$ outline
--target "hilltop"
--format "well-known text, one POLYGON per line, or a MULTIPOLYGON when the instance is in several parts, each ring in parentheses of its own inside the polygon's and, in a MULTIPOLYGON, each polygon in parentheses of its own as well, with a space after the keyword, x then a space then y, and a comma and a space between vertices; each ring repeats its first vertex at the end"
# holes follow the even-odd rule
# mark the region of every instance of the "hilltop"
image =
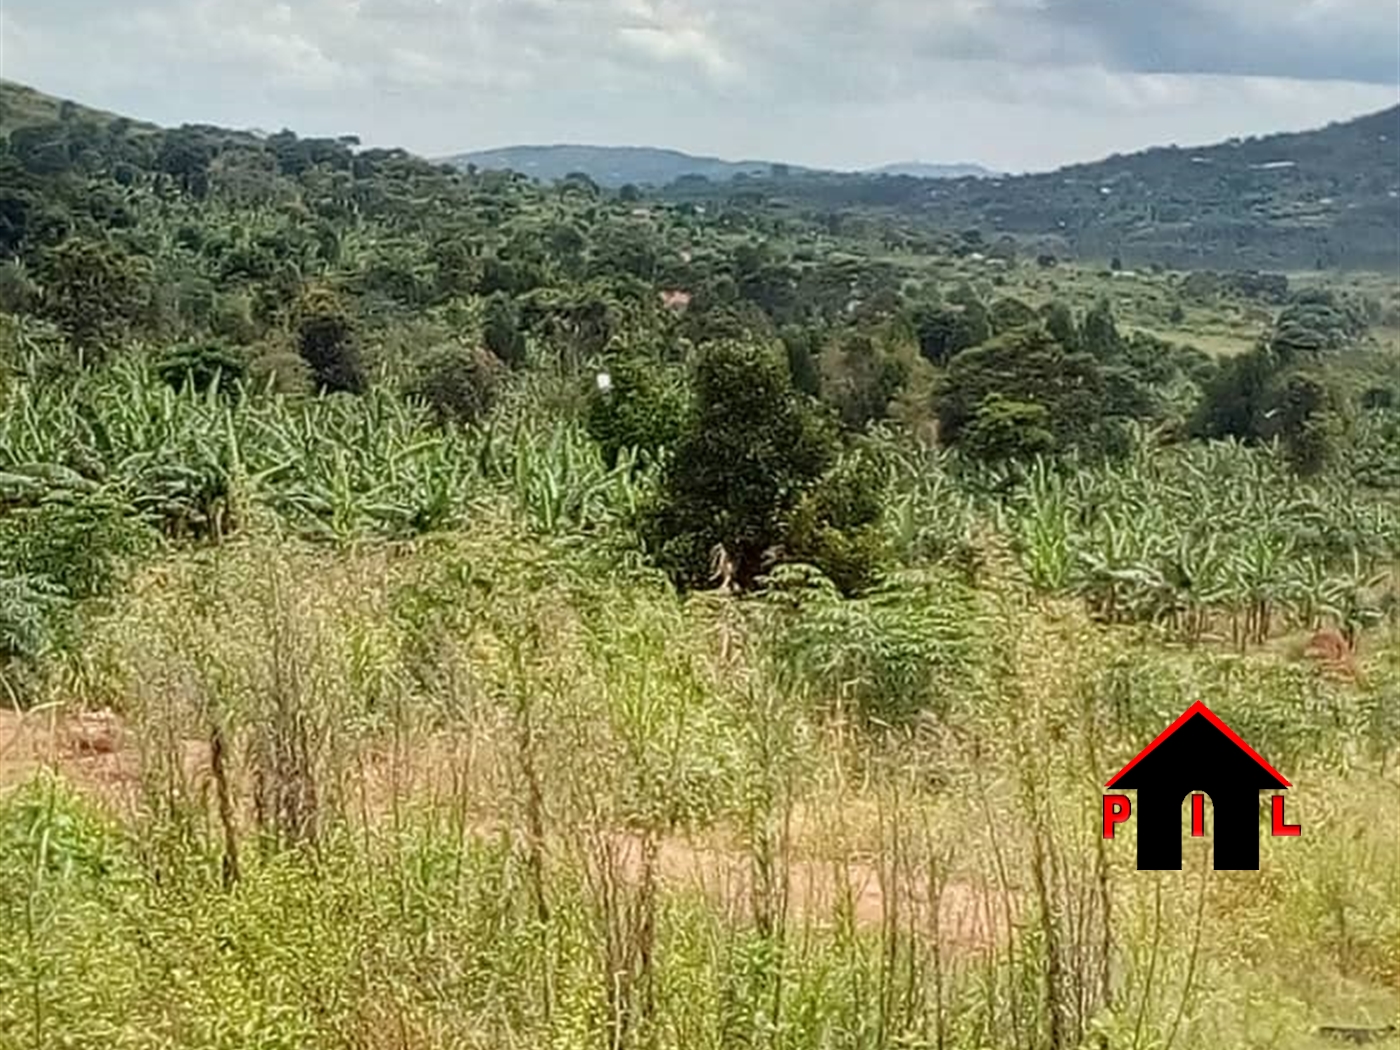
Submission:
MULTIPOLYGON (((555 181, 574 173, 583 173, 600 185, 614 188, 629 184, 641 186, 664 186, 679 179, 700 177, 713 182, 727 182, 738 177, 786 177, 793 174, 818 174, 819 169, 762 160, 731 161, 711 156, 698 156, 675 150, 647 147, 616 147, 581 145, 524 145, 464 153, 442 158, 444 162, 464 170, 471 165, 480 170, 512 170, 542 181, 555 181)), ((912 162, 892 164, 863 173, 870 176, 891 175, 913 175, 923 178, 951 178, 988 176, 994 173, 976 164, 943 165, 912 162)))
POLYGON ((768 175, 773 166, 769 161, 730 161, 710 156, 697 156, 674 150, 645 147, 618 147, 562 144, 558 145, 523 145, 463 153, 443 158, 444 162, 464 170, 470 166, 483 170, 512 170, 541 181, 555 181, 574 173, 584 173, 601 186, 618 187, 629 183, 639 185, 664 185, 686 176, 700 176, 717 181, 728 180, 737 175, 768 175))
MULTIPOLYGON (((1045 253, 1105 260, 1117 255, 1126 265, 1161 264, 1178 268, 1247 267, 1304 270, 1331 268, 1394 270, 1400 263, 1400 110, 1400 106, 1312 131, 1239 139, 1196 148, 1166 146, 1037 174, 985 179, 928 180, 919 178, 807 173, 788 179, 750 179, 744 184, 745 197, 826 210, 872 209, 897 212, 905 220, 945 229, 980 228, 987 236, 1009 235, 1045 253)), ((692 184, 670 186, 668 196, 686 201, 724 195, 725 190, 692 184)))
POLYGON ((7 135, 17 129, 42 125, 65 120, 75 120, 105 126, 120 120, 131 127, 155 130, 155 125, 130 120, 112 113, 46 94, 26 85, 0 78, 0 135, 7 135))
POLYGON ((876 176, 897 176, 930 179, 983 178, 995 177, 998 173, 979 164, 967 163, 939 164, 917 161, 892 163, 871 169, 865 174, 876 176))

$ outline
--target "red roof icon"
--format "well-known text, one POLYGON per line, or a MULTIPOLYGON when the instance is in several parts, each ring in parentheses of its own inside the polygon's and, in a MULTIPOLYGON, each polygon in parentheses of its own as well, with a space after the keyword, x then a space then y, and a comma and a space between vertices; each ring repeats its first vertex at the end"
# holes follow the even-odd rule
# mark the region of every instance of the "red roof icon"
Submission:
MULTIPOLYGON (((1276 782, 1274 786, 1285 788, 1292 786, 1287 780, 1206 706, 1199 701, 1192 704, 1188 709, 1110 779, 1105 786, 1112 787, 1120 784, 1127 774, 1184 726, 1198 715, 1218 731, 1241 752, 1250 759, 1266 774, 1276 782)), ((1125 783, 1125 787, 1136 786, 1125 783)))

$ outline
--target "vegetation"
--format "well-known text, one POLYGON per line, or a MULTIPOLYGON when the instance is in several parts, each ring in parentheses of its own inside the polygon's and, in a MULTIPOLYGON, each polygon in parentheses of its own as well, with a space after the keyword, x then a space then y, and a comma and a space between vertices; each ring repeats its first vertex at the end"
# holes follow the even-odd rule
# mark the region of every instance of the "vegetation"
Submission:
POLYGON ((0 224, 0 1047, 1016 1047, 1315 1047, 1318 1024, 1381 1029, 1400 1015, 1397 741, 1400 717, 1400 295, 1384 276, 1095 271, 1029 246, 848 209, 806 214, 744 188, 713 204, 451 168, 340 139, 152 128, 3 85, 0 224), (1189 840, 1184 872, 1137 873, 1130 839, 1100 837, 1100 785, 1194 700, 1202 700, 1288 776, 1302 838, 1264 839, 1261 872, 1213 872, 1207 840, 1189 840))
POLYGON ((1040 174, 931 181, 905 176, 822 173, 739 175, 729 184, 686 177, 667 187, 667 197, 693 202, 735 199, 783 201, 796 208, 829 212, 832 224, 849 222, 851 210, 894 216, 926 237, 945 231, 978 228, 1015 236, 1047 262, 1067 256, 1119 262, 1119 266, 1306 270, 1336 268, 1394 271, 1400 265, 1394 149, 1400 130, 1400 107, 1308 132, 1265 136, 1198 148, 1168 146, 1040 174))

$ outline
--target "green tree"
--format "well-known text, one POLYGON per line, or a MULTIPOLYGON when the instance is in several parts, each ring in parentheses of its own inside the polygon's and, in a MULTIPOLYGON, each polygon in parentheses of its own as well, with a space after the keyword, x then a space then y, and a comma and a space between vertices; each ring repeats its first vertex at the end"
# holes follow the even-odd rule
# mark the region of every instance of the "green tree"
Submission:
POLYGON ((969 454, 976 458, 988 461, 1015 459, 1029 459, 1035 456, 1054 453, 1057 445, 1049 409, 1035 401, 1013 400, 993 392, 984 397, 961 437, 960 446, 969 454))
POLYGON ((1053 302, 1043 309, 1045 327, 1051 336, 1068 352, 1077 352, 1082 348, 1080 331, 1077 326, 1072 312, 1068 306, 1061 302, 1053 302))
POLYGON ((1022 301, 1013 297, 1004 297, 993 302, 990 308, 989 317, 991 327, 998 335, 1017 328, 1024 327, 1038 323, 1039 318, 1035 310, 1022 301))
POLYGON ((1105 360, 1116 356, 1122 349, 1123 341, 1118 331, 1111 305, 1106 298, 1100 298, 1089 312, 1085 315, 1081 336, 1083 349, 1101 360, 1105 360))
POLYGON ((426 401, 441 423, 474 423, 486 414, 495 402, 505 368, 501 361, 487 350, 449 343, 431 348, 417 360, 407 393, 426 401))
POLYGON ((1191 423, 1191 432, 1199 437, 1252 439, 1257 436, 1259 422, 1268 408, 1270 384, 1277 370, 1275 358, 1267 347, 1261 346, 1225 361, 1206 384, 1191 423))
POLYGON ((890 403, 903 387, 907 377, 906 367, 898 358, 882 349, 869 335, 851 334, 843 338, 831 359, 824 385, 827 398, 836 408, 844 424, 853 429, 860 429, 887 416, 890 403))
POLYGON ((633 355, 619 355, 609 361, 590 397, 587 415, 587 429, 599 446, 609 467, 615 466, 623 449, 632 448, 652 453, 674 445, 681 432, 685 403, 684 391, 666 375, 656 362, 633 355))
POLYGON ((794 388, 815 398, 821 394, 821 380, 819 359, 822 337, 819 329, 793 325, 785 328, 781 336, 787 356, 789 371, 794 388))
POLYGON ((957 355, 950 364, 935 395, 941 440, 976 454, 987 452, 999 457, 1016 448, 1061 452, 1077 449, 1099 453, 1112 452, 1124 419, 1144 411, 1148 400, 1122 369, 1109 373, 1097 359, 1086 353, 1068 353, 1042 328, 1022 328, 957 355), (1016 424, 1028 428, 1024 440, 1008 436, 1007 431, 1016 424), (1048 447, 1044 439, 1045 432, 1053 439, 1048 447))
POLYGON ((980 308, 964 308, 942 307, 929 304, 918 304, 910 310, 909 319, 922 356, 934 365, 943 365, 955 355, 990 338, 991 328, 984 311, 980 312, 980 308))
POLYGON ((844 595, 854 595, 876 584, 887 555, 885 536, 880 526, 886 490, 881 473, 858 455, 845 455, 802 497, 792 513, 785 544, 787 556, 795 561, 809 563, 820 569, 844 595))
POLYGON ((526 358, 526 339, 522 331, 519 312, 511 298, 503 293, 497 293, 488 299, 484 317, 483 337, 487 349, 508 366, 515 368, 523 366, 526 358))
POLYGON ((699 586, 712 576, 712 557, 722 548, 729 567, 727 574, 737 586, 748 587, 765 568, 765 556, 775 552, 785 538, 787 517, 809 487, 829 467, 836 447, 829 427, 792 389, 784 360, 775 348, 736 341, 721 341, 705 346, 697 362, 691 403, 674 454, 667 465, 658 502, 649 513, 643 527, 650 553, 683 585, 699 586))
POLYGON ((78 238, 72 238, 44 255, 39 275, 43 291, 43 312, 61 326, 75 344, 87 350, 99 352, 131 331, 146 314, 150 303, 150 289, 145 265, 112 244, 78 238))
POLYGON ((1313 475, 1324 469, 1337 455, 1341 437, 1342 419, 1338 401, 1321 376, 1302 372, 1295 372, 1281 379, 1271 399, 1271 406, 1266 415, 1265 436, 1276 435, 1280 438, 1291 467, 1300 475, 1313 475))
POLYGON ((317 388, 326 392, 363 393, 367 383, 358 348, 353 321, 339 297, 328 288, 313 288, 304 293, 297 304, 295 329, 298 352, 307 365, 317 388))

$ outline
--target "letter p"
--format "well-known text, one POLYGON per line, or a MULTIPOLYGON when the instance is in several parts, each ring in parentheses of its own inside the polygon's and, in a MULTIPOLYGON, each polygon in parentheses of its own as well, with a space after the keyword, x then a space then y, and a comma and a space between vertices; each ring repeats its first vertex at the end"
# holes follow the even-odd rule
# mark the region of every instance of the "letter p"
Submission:
POLYGON ((1131 815, 1131 803, 1127 796, 1119 794, 1103 796, 1103 838, 1112 840, 1114 833, 1115 825, 1127 821, 1131 815))

